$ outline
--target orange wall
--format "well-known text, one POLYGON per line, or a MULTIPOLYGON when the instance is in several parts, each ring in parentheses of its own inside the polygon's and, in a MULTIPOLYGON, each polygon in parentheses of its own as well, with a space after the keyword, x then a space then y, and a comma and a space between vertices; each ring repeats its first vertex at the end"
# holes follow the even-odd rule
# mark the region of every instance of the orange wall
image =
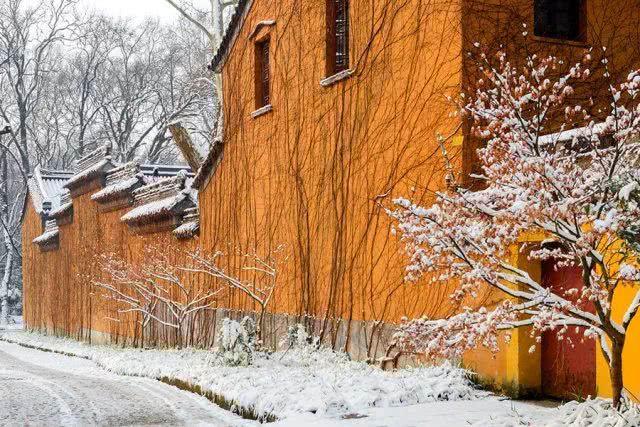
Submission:
MULTIPOLYGON (((280 312, 352 319, 398 321, 402 315, 415 316, 428 313, 446 299, 446 290, 404 284, 404 259, 384 208, 392 206, 392 197, 408 195, 419 201, 431 200, 434 190, 444 186, 444 162, 435 135, 449 135, 457 130, 457 120, 449 118, 452 108, 445 96, 459 93, 461 60, 460 56, 459 5, 454 2, 352 0, 351 5, 351 59, 354 76, 327 88, 319 84, 324 77, 325 19, 324 3, 316 0, 255 1, 223 71, 225 103, 225 154, 217 173, 200 195, 204 247, 255 247, 264 254, 283 244, 289 258, 281 265, 281 283, 273 309, 280 312), (272 112, 254 119, 250 115, 254 108, 254 41, 248 38, 258 21, 275 20, 276 25, 260 32, 271 39, 272 112)), ((459 148, 451 147, 452 157, 459 148)))
MULTIPOLYGON (((583 42, 559 42, 534 36, 532 0, 397 1, 351 0, 351 60, 354 76, 327 88, 318 84, 324 77, 324 2, 315 0, 254 1, 223 68, 225 127, 225 156, 212 181, 201 191, 202 243, 206 249, 227 247, 254 248, 266 254, 282 244, 290 256, 281 267, 281 285, 272 309, 279 312, 354 319, 397 321, 403 316, 435 315, 449 313, 448 288, 405 283, 402 246, 392 234, 392 225, 384 209, 392 206, 393 197, 407 196, 426 205, 435 191, 444 188, 445 165, 436 136, 454 134, 460 122, 449 115, 454 108, 446 98, 473 87, 478 77, 478 41, 482 51, 491 53, 505 46, 513 62, 520 62, 527 53, 554 54, 571 63, 582 59, 588 45, 607 46, 611 74, 617 79, 639 64, 637 25, 640 9, 629 1, 589 0, 586 12, 586 34, 583 42), (259 31, 257 38, 268 36, 271 41, 272 112, 253 119, 250 114, 254 109, 254 40, 249 37, 260 21, 275 21, 275 25, 259 31)), ((539 356, 527 353, 532 343, 525 330, 514 338, 518 346, 495 359, 477 354, 471 362, 483 371, 532 389, 539 387, 539 356)), ((597 117, 606 101, 606 85, 601 81, 603 50, 592 51, 593 80, 577 90, 577 98, 596 100, 592 111, 597 117)), ((445 142, 460 182, 476 167, 475 151, 479 143, 466 137, 461 148, 456 138, 445 142)), ((249 307, 239 296, 227 303, 235 307, 249 307)), ((458 135, 469 133, 465 123, 458 135)))
MULTIPOLYGON (((555 54, 572 62, 583 58, 587 43, 608 45, 613 75, 623 75, 637 63, 637 44, 627 42, 634 37, 639 9, 626 1, 589 0, 585 43, 558 43, 533 36, 533 2, 527 0, 401 1, 351 0, 351 78, 326 88, 319 85, 325 75, 325 2, 314 0, 254 0, 223 68, 225 143, 224 158, 213 180, 200 192, 204 248, 256 247, 265 254, 282 244, 291 256, 282 267, 282 284, 274 304, 277 311, 322 316, 397 321, 402 315, 415 316, 447 312, 447 289, 404 284, 402 247, 391 233, 392 225, 384 209, 392 206, 392 198, 406 196, 425 205, 445 184, 446 165, 436 135, 452 136, 461 122, 450 115, 454 109, 447 96, 454 96, 471 87, 478 77, 476 40, 490 53, 505 45, 516 62, 526 53, 555 54), (271 39, 271 112, 253 119, 250 114, 255 110, 254 77, 255 68, 254 43, 265 36, 271 39), (275 25, 254 33, 257 23, 275 20, 275 25)), ((444 142, 459 182, 474 170, 477 141, 452 137, 444 142)), ((596 97, 595 111, 605 104, 606 87, 602 85, 598 51, 594 55, 595 80, 578 90, 578 96, 596 97)), ((456 135, 469 133, 465 124, 456 135)))

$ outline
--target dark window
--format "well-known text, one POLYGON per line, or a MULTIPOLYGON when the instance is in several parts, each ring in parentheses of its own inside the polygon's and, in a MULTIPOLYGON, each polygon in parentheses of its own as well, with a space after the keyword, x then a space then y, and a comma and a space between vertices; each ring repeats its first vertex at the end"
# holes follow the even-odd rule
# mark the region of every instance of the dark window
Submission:
POLYGON ((349 69, 349 0, 327 0, 327 42, 326 75, 330 76, 345 70, 349 69))
POLYGON ((270 49, 269 51, 270 44, 268 39, 257 43, 256 44, 255 54, 256 60, 256 73, 255 78, 256 100, 256 108, 261 108, 270 104, 270 69, 269 65, 270 61, 270 49))
POLYGON ((577 41, 581 40, 583 35, 583 4, 584 0, 536 0, 534 5, 535 27, 535 35, 545 37, 577 41))

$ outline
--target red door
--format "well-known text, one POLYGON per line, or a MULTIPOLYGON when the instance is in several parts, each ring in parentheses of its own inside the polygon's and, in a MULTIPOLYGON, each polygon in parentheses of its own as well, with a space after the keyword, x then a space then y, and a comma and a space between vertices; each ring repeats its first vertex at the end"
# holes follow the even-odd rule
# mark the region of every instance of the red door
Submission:
MULTIPOLYGON (((574 399, 581 397, 594 396, 596 389, 596 348, 594 340, 584 338, 584 329, 580 328, 577 333, 575 327, 570 327, 563 340, 559 340, 556 331, 545 332, 542 337, 541 347, 542 351, 541 358, 542 390, 545 395, 563 399, 574 399)), ((563 295, 569 289, 582 288, 581 267, 554 268, 555 261, 545 261, 542 266, 542 277, 543 285, 559 295, 563 295)), ((593 307, 584 307, 582 308, 593 312, 593 307)))

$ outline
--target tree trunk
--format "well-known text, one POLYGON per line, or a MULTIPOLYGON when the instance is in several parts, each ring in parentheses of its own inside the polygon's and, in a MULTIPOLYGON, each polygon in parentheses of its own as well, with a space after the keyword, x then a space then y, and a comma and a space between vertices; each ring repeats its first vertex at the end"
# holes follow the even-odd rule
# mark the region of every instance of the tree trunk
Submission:
POLYGON ((217 50, 221 42, 223 35, 223 8, 221 7, 220 0, 211 0, 212 25, 213 29, 213 35, 212 46, 214 50, 217 50))
MULTIPOLYGON (((0 325, 7 325, 9 318, 9 283, 13 266, 13 250, 8 241, 6 245, 7 253, 3 277, 0 287, 0 325)), ((8 233, 5 232, 5 240, 9 239, 8 233)))
POLYGON ((8 206, 9 202, 8 187, 8 181, 9 177, 7 160, 5 151, 0 159, 0 166, 2 169, 2 175, 0 179, 2 182, 2 188, 0 188, 0 211, 1 219, 4 225, 2 232, 6 254, 4 270, 2 280, 0 284, 0 325, 7 325, 9 318, 9 284, 11 279, 11 275, 13 267, 13 246, 10 234, 7 229, 9 225, 9 217, 8 206))
POLYGON ((614 341, 612 347, 611 352, 610 375, 613 397, 613 404, 616 409, 619 409, 622 401, 622 393, 624 385, 623 378, 622 353, 624 348, 624 340, 620 343, 614 341))

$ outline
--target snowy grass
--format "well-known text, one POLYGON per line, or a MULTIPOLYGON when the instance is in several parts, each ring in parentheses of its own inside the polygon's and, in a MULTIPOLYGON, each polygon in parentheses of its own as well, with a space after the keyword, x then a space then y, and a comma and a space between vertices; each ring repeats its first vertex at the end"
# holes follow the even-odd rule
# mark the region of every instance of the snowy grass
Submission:
POLYGON ((85 358, 93 361, 105 369, 117 374, 176 380, 196 387, 206 393, 210 393, 223 398, 246 411, 250 411, 263 418, 271 416, 282 419, 303 413, 315 414, 321 417, 340 417, 355 414, 368 408, 397 407, 440 401, 460 401, 480 398, 489 394, 474 388, 468 378, 467 372, 448 364, 387 372, 361 362, 350 361, 346 356, 329 350, 297 349, 271 354, 257 353, 251 367, 228 367, 220 363, 213 352, 193 349, 175 350, 149 350, 129 349, 107 346, 92 346, 72 340, 25 332, 9 332, 1 335, 0 339, 26 346, 85 358))
POLYGON ((593 426, 604 427, 619 427, 640 426, 640 406, 629 402, 624 402, 623 407, 620 411, 616 411, 612 406, 611 400, 599 398, 588 400, 584 402, 570 402, 557 409, 559 413, 549 425, 549 427, 560 427, 569 425, 579 427, 593 426))

